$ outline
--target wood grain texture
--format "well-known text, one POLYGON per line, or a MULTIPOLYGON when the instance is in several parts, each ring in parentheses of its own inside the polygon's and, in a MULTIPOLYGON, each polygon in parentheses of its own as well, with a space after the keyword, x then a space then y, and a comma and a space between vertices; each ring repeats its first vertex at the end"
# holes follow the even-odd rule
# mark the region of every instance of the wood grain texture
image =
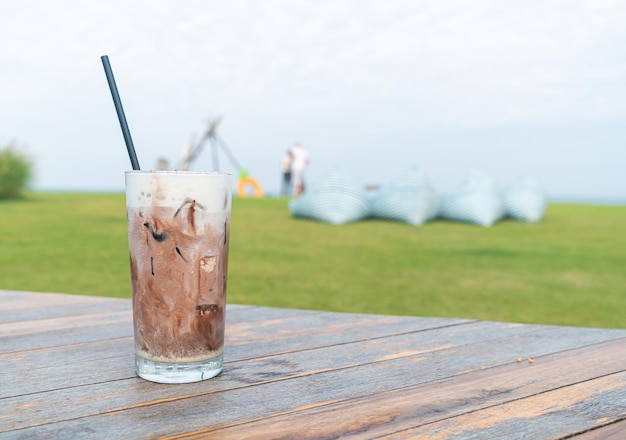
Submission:
POLYGON ((6 291, 0 290, 0 324, 23 321, 66 317, 65 316, 100 312, 105 311, 111 312, 128 310, 129 303, 127 299, 93 297, 86 296, 45 293, 37 293, 6 291))
MULTIPOLYGON (((540 357, 532 364, 518 362, 487 369, 479 370, 445 379, 318 407, 301 412, 297 411, 227 427, 214 432, 207 429, 197 433, 198 439, 208 431, 213 438, 282 438, 292 434, 299 438, 360 438, 364 432, 373 437, 389 434, 389 438, 412 438, 416 435, 437 438, 434 433, 439 431, 456 436, 454 426, 463 435, 461 428, 468 431, 477 432, 489 426, 471 425, 476 413, 493 411, 497 414, 490 419, 495 423, 501 418, 504 425, 513 426, 499 411, 508 404, 517 404, 550 391, 554 388, 571 389, 571 385, 586 383, 591 378, 613 374, 617 370, 623 375, 626 362, 613 356, 613 350, 626 355, 626 340, 621 339, 583 349, 576 349, 540 357), (563 365, 577 363, 577 368, 563 375, 563 365), (443 423, 451 423, 444 429, 439 427, 443 423), (586 354, 598 357, 594 360, 587 358, 586 354), (603 365, 596 367, 596 360, 603 365)), ((609 402, 618 402, 623 395, 626 382, 618 386, 622 377, 616 376, 606 380, 606 386, 613 385, 609 402)), ((589 428, 593 423, 583 424, 577 408, 573 408, 570 414, 561 413, 562 418, 555 422, 563 423, 565 419, 574 420, 583 428, 589 428)), ((512 438, 513 432, 500 433, 494 432, 480 432, 477 438, 512 438)), ((507 415, 513 418, 521 416, 522 412, 515 409, 507 415)), ((585 404, 595 408, 598 404, 586 399, 585 404)), ((613 418, 620 418, 620 410, 611 413, 613 418)), ((577 398, 584 401, 585 393, 579 393, 577 398)), ((563 407, 555 407, 554 411, 562 411, 563 407)), ((528 430, 521 429, 520 433, 529 434, 528 430)), ((594 381, 599 392, 602 386, 594 381)), ((587 386, 585 392, 589 391, 594 386, 587 386)))
MULTIPOLYGON (((626 439, 626 417, 623 419, 617 422, 602 426, 602 427, 586 431, 580 434, 575 437, 576 440, 622 440, 626 439)), ((625 401, 624 405, 626 405, 625 401)))
POLYGON ((154 384, 138 378, 134 372, 130 301, 67 295, 0 291, 0 317, 13 316, 0 324, 0 438, 152 438, 156 437, 267 438, 410 438, 418 435, 427 438, 560 438, 573 434, 590 440, 616 434, 623 428, 626 375, 626 331, 501 323, 453 319, 363 315, 236 305, 228 305, 224 372, 216 378, 199 383, 179 385, 154 384))
MULTIPOLYGON (((114 435, 139 435, 132 426, 134 418, 157 419, 162 422, 151 428, 159 435, 177 435, 177 425, 189 430, 200 429, 206 425, 206 420, 198 417, 198 412, 211 402, 211 425, 216 426, 240 421, 243 413, 248 418, 265 418, 301 407, 308 408, 398 388, 403 396, 406 386, 448 377, 459 374, 464 380, 469 369, 484 371, 484 355, 473 347, 462 347, 449 354, 449 358, 440 362, 433 362, 436 357, 416 357, 400 358, 335 370, 315 372, 288 380, 280 380, 247 387, 246 371, 225 373, 218 380, 195 384, 165 387, 138 379, 56 391, 39 395, 37 400, 27 396, 23 399, 4 399, 0 404, 0 413, 5 409, 4 405, 22 407, 28 412, 27 404, 34 405, 40 422, 51 423, 98 414, 98 409, 106 414, 90 417, 90 425, 98 430, 109 429, 114 435), (235 412, 223 402, 229 402, 241 410, 235 412), (245 384, 234 388, 231 381, 245 384), (420 365, 429 366, 420 372, 420 365), (93 396, 100 396, 98 401, 93 401, 93 396), (48 412, 46 406, 55 410, 48 412)), ((69 429, 77 436, 75 419, 68 422, 45 426, 45 432, 53 437, 69 429)), ((504 356, 511 368, 536 368, 538 363, 519 365, 510 354, 504 356)), ((499 344, 491 340, 489 346, 504 349, 513 338, 500 338, 499 344)), ((484 399, 493 399, 492 395, 507 393, 490 391, 479 395, 484 399)), ((448 409, 432 408, 437 414, 445 414, 448 409)), ((561 375, 563 362, 558 363, 557 378, 561 375)), ((492 374, 485 373, 487 382, 492 380, 492 374)), ((436 388, 433 399, 441 392, 441 388, 436 388)))
MULTIPOLYGON (((531 332, 533 328, 499 323, 472 323, 467 325, 447 327, 436 332, 424 331, 338 345, 331 345, 313 350, 303 350, 278 354, 269 352, 265 355, 252 359, 246 357, 246 351, 242 349, 232 351, 228 349, 228 337, 225 357, 225 374, 218 379, 223 389, 255 384, 307 375, 334 369, 345 369, 355 364, 355 359, 364 364, 417 355, 474 343, 481 338, 500 338, 517 334, 531 332)), ((2 397, 18 395, 23 386, 20 382, 27 379, 30 388, 39 392, 69 387, 136 377, 132 367, 133 338, 115 339, 0 355, 0 365, 6 373, 7 385, 1 392, 2 397), (92 375, 94 382, 85 382, 83 376, 96 369, 99 375, 92 375), (39 373, 42 365, 46 368, 46 376, 39 373)), ((250 344, 254 344, 252 334, 250 344)))
POLYGON ((564 432, 577 432, 623 419, 626 415, 626 410, 623 404, 626 400, 626 371, 582 382, 529 397, 445 420, 422 427, 391 435, 387 438, 401 439, 418 437, 431 440, 440 440, 461 437, 528 439, 557 438, 564 432))

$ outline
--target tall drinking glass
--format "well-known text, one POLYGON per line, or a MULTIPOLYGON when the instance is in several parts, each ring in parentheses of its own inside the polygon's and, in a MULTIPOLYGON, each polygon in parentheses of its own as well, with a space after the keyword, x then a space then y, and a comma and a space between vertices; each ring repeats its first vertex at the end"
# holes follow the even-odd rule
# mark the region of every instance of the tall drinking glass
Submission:
POLYGON ((222 371, 225 322, 226 293, 232 183, 230 174, 216 172, 162 171, 127 171, 126 176, 126 198, 131 274, 136 371, 139 376, 149 381, 165 383, 182 383, 199 381, 216 376, 222 371))

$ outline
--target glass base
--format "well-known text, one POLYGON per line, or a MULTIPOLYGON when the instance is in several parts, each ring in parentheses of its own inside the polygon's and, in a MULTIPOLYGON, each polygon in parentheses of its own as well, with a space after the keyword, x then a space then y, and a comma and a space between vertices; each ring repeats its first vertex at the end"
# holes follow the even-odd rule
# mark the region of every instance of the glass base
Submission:
POLYGON ((221 353, 219 356, 198 362, 182 363, 173 363, 157 362, 145 359, 135 354, 136 373, 142 378, 149 381, 160 383, 167 383, 171 384, 196 382, 212 378, 216 376, 222 371, 223 365, 223 356, 221 353))

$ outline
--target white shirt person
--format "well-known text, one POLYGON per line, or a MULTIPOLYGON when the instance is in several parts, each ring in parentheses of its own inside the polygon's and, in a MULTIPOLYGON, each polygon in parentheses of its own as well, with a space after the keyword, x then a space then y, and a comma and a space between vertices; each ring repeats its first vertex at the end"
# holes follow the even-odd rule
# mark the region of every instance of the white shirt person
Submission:
POLYGON ((309 155, 300 143, 296 142, 291 150, 292 156, 292 163, 291 167, 292 173, 292 180, 294 188, 294 192, 296 197, 300 196, 304 190, 304 172, 310 161, 309 155))

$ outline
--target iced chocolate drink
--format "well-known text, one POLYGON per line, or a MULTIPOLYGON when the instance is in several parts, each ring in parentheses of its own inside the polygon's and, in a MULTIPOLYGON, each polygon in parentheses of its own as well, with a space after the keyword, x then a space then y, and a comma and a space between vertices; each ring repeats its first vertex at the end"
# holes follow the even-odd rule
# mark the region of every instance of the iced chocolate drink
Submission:
POLYGON ((225 320, 224 322, 231 202, 231 175, 226 173, 160 171, 150 172, 133 171, 126 173, 126 195, 133 305, 134 330, 137 374, 147 380, 166 383, 193 382, 213 377, 222 371, 225 320))

